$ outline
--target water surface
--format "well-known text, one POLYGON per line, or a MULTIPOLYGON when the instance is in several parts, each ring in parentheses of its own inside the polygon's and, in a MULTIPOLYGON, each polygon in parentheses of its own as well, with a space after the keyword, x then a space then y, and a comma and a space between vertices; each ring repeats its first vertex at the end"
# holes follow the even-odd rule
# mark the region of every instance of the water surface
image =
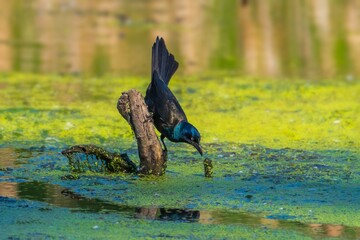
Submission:
MULTIPOLYGON (((140 179, 134 176, 112 175, 85 172, 72 174, 66 158, 59 155, 61 148, 48 147, 34 148, 0 148, 2 155, 0 162, 0 207, 5 212, 11 210, 14 214, 5 214, 1 224, 11 221, 11 229, 22 226, 20 232, 8 231, 9 236, 24 236, 19 233, 33 234, 37 232, 44 234, 49 231, 40 223, 60 214, 49 236, 59 236, 63 223, 77 221, 79 217, 98 221, 87 230, 80 226, 77 233, 87 237, 89 229, 97 230, 103 221, 123 221, 125 225, 108 226, 104 229, 118 229, 127 228, 131 233, 147 231, 147 226, 156 226, 158 221, 164 224, 158 231, 180 227, 184 224, 192 224, 191 229, 200 229, 204 226, 212 226, 219 231, 214 237, 230 237, 232 232, 245 228, 253 232, 254 236, 262 236, 261 234, 283 234, 289 236, 318 238, 333 237, 344 239, 357 239, 360 235, 359 223, 357 222, 359 189, 357 182, 359 178, 358 164, 353 165, 353 173, 345 166, 349 158, 358 158, 356 153, 341 151, 306 151, 291 149, 270 149, 259 146, 243 145, 240 149, 229 151, 226 147, 214 154, 208 155, 214 160, 215 172, 213 179, 206 179, 201 175, 202 167, 198 160, 188 161, 193 157, 180 148, 181 157, 170 159, 166 178, 156 179, 140 179), (140 220, 135 229, 126 225, 140 220), (30 223, 36 226, 27 227, 30 223), (259 162, 254 167, 254 161, 259 162), (222 232, 223 227, 228 230, 222 232), (255 156, 254 151, 260 154, 255 156)), ((178 237, 193 236, 191 230, 184 228, 173 235, 178 237)))
POLYGON ((176 223, 183 223, 181 222, 192 223, 226 225, 241 225, 256 228, 284 229, 298 232, 307 236, 318 237, 339 237, 343 239, 350 239, 355 237, 360 231, 360 227, 350 227, 342 225, 330 224, 321 224, 317 223, 305 224, 300 222, 292 221, 294 217, 286 215, 279 215, 269 216, 265 218, 249 213, 236 211, 216 210, 209 211, 203 210, 169 208, 147 207, 138 207, 126 206, 97 199, 88 199, 67 189, 57 185, 38 182, 0 182, 0 189, 2 189, 0 196, 0 203, 4 204, 7 201, 3 197, 44 202, 50 204, 50 208, 43 207, 41 211, 48 211, 54 206, 69 208, 73 212, 85 212, 103 214, 121 214, 122 217, 164 221, 168 221, 176 223))
POLYGON ((226 74, 240 74, 257 76, 322 78, 337 77, 352 79, 360 77, 360 6, 358 1, 323 1, 301 0, 287 1, 231 0, 227 1, 157 0, 146 1, 116 0, 89 1, 67 0, 44 1, 40 0, 13 0, 0 2, 0 71, 11 71, 49 73, 65 73, 95 75, 113 74, 118 75, 149 75, 151 46, 157 34, 165 38, 169 48, 180 62, 179 72, 189 75, 210 72, 226 72, 226 74))

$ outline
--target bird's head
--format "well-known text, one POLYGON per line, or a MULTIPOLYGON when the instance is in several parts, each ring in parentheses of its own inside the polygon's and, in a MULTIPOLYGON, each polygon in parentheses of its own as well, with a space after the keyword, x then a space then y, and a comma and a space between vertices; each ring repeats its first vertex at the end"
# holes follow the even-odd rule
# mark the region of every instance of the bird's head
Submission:
POLYGON ((195 147, 200 154, 202 155, 203 153, 201 145, 200 146, 200 141, 201 137, 199 132, 194 126, 189 123, 185 121, 181 121, 179 124, 179 128, 178 137, 179 141, 188 143, 195 147))

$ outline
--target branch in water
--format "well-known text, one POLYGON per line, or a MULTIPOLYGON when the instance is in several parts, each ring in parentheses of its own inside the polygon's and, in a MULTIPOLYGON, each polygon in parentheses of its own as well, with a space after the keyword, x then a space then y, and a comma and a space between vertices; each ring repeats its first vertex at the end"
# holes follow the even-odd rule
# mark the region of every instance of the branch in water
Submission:
POLYGON ((63 151, 62 150, 62 154, 68 158, 70 165, 75 171, 80 172, 86 170, 83 168, 87 168, 91 171, 105 171, 114 173, 118 172, 131 173, 137 173, 137 168, 135 164, 129 158, 126 154, 112 153, 100 147, 93 145, 75 145, 63 151), (95 163, 90 163, 89 158, 91 156, 95 156, 97 160, 103 161, 106 169, 104 169, 100 166, 96 160, 95 163), (78 154, 85 154, 87 160, 81 161, 74 156, 78 154))

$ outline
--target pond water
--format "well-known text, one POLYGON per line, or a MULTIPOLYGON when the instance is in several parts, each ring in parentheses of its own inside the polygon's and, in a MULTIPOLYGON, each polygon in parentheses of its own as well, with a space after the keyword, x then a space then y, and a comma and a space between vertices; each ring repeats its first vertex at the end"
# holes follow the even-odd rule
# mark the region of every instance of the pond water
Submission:
MULTIPOLYGON (((360 227, 350 227, 342 225, 330 224, 322 224, 312 223, 306 224, 299 222, 293 221, 291 216, 284 215, 270 216, 266 218, 257 216, 249 213, 236 211, 214 210, 210 211, 189 209, 166 208, 150 207, 140 207, 126 206, 97 199, 89 199, 60 186, 41 182, 26 182, 0 182, 1 196, 4 197, 44 202, 50 204, 50 208, 53 206, 69 208, 73 212, 89 212, 101 214, 119 214, 123 217, 163 221, 207 224, 234 225, 242 225, 257 228, 286 229, 314 237, 339 237, 345 239, 355 238, 360 231, 360 227)), ((2 203, 7 202, 3 199, 2 203)))
POLYGON ((92 238, 97 239, 177 238, 184 239, 299 239, 326 238, 359 239, 360 235, 360 110, 359 106, 360 86, 360 14, 358 1, 319 1, 199 0, 144 1, 116 0, 90 1, 62 0, 0 1, 0 213, 0 229, 6 229, 2 237, 12 239, 92 238), (140 178, 136 176, 86 171, 73 173, 61 151, 74 144, 95 144, 113 152, 126 152, 133 161, 138 163, 137 147, 130 128, 115 108, 121 92, 134 88, 144 93, 149 82, 150 50, 156 35, 163 36, 170 50, 180 62, 180 67, 169 85, 184 109, 190 122, 199 129, 206 158, 213 160, 214 176, 210 179, 204 178, 202 158, 191 146, 166 142, 169 150, 166 176, 159 178, 140 178))
MULTIPOLYGON (((140 197, 144 198, 138 206, 131 199, 127 199, 128 191, 133 191, 140 179, 115 176, 93 175, 85 172, 74 178, 70 178, 66 170, 66 158, 56 157, 61 149, 43 147, 27 149, 0 148, 1 155, 0 160, 0 206, 6 212, 9 208, 14 212, 11 216, 3 215, 2 224, 8 221, 9 230, 5 236, 12 237, 30 236, 26 226, 36 226, 38 232, 46 233, 47 237, 57 236, 63 224, 56 225, 58 230, 43 230, 44 212, 53 213, 63 208, 71 210, 65 212, 58 221, 71 221, 79 216, 75 214, 83 213, 82 217, 96 220, 98 224, 99 220, 107 222, 102 218, 112 216, 118 220, 129 221, 134 218, 145 221, 133 228, 131 234, 156 221, 177 224, 187 224, 223 226, 228 226, 230 232, 240 227, 251 228, 254 232, 254 236, 262 236, 278 230, 283 236, 312 237, 316 238, 329 237, 335 237, 343 239, 357 239, 360 235, 360 227, 351 223, 349 227, 339 215, 340 224, 316 222, 317 217, 312 216, 304 222, 303 216, 297 216, 287 208, 279 197, 286 197, 284 192, 296 190, 297 198, 301 199, 296 205, 301 208, 305 205, 313 207, 314 215, 320 205, 334 204, 330 199, 333 194, 342 194, 341 198, 343 202, 351 205, 355 204, 350 198, 359 198, 358 193, 354 196, 348 195, 352 189, 342 188, 338 191, 339 183, 332 182, 332 192, 312 181, 306 180, 301 183, 288 180, 286 184, 282 184, 278 175, 278 184, 265 183, 259 180, 272 172, 268 170, 264 173, 252 175, 252 179, 242 180, 250 184, 255 183, 257 189, 237 186, 235 190, 243 199, 237 198, 238 204, 244 202, 258 206, 259 200, 270 203, 267 189, 263 192, 258 188, 270 188, 274 196, 272 204, 273 211, 265 210, 261 207, 254 211, 245 206, 236 208, 222 207, 212 208, 222 201, 220 196, 223 190, 214 188, 207 193, 202 190, 194 189, 192 193, 204 198, 201 203, 195 201, 186 208, 176 208, 184 205, 180 203, 173 205, 170 200, 163 208, 162 204, 150 203, 146 192, 140 197), (316 192, 322 192, 331 196, 323 196, 321 201, 316 200, 316 192), (307 197, 298 190, 310 191, 311 201, 309 205, 307 197), (24 211, 35 211, 35 215, 28 217, 24 211), (22 225, 23 231, 11 230, 22 225), (265 230, 263 234, 253 229, 265 230), (208 209, 204 208, 207 204, 212 204, 208 209), (282 211, 274 210, 281 206, 282 211), (309 183, 313 188, 307 188, 309 183), (48 182, 58 182, 54 184, 48 182)), ((218 175, 226 173, 221 167, 217 169, 217 177, 212 180, 191 176, 193 182, 200 188, 208 187, 211 182, 220 182, 229 192, 234 186, 224 178, 218 175)), ((162 196, 162 180, 145 180, 145 184, 157 185, 156 190, 160 203, 162 196)), ((90 230, 87 226, 79 226, 78 231, 85 236, 87 231, 98 229, 98 225, 93 225, 90 230)), ((191 166, 179 158, 176 164, 180 164, 182 169, 191 166)), ((168 172, 170 176, 167 180, 173 181, 171 176, 175 173, 179 179, 178 168, 168 172)), ((186 228, 176 237, 192 236, 186 228)), ((171 187, 181 191, 181 185, 173 182, 171 187)), ((231 237, 230 233, 219 233, 214 236, 231 237)), ((336 171, 330 166, 316 166, 331 171, 336 171)), ((227 200, 234 200, 234 195, 230 193, 227 200)), ((183 198, 189 198, 189 193, 184 192, 183 198)), ((236 182, 236 178, 242 177, 234 175, 231 180, 236 182)), ((292 154, 296 152, 292 150, 282 150, 292 154)), ((342 207, 336 203, 332 208, 342 207)), ((311 153, 303 153, 309 157, 311 153)), ((123 228, 118 224, 116 228, 123 228)), ((272 154, 277 153, 273 149, 272 154)))
POLYGON ((38 0, 14 0, 0 2, 0 71, 19 71, 45 73, 65 73, 95 75, 113 74, 118 75, 149 75, 150 57, 150 48, 157 35, 163 36, 172 52, 180 62, 179 72, 185 74, 197 74, 205 72, 222 72, 258 76, 321 78, 325 77, 358 78, 360 74, 360 5, 357 0, 337 1, 285 0, 271 1, 249 0, 202 0, 198 1, 186 0, 153 0, 149 1, 115 0, 90 1, 68 0, 54 0, 50 1, 38 0))
POLYGON ((132 88, 144 91, 150 79, 140 77, 100 78, 89 78, 70 76, 26 74, 0 74, 0 207, 4 217, 0 218, 0 226, 7 229, 6 236, 10 238, 72 238, 76 236, 83 239, 90 234, 95 238, 118 239, 119 234, 125 238, 152 237, 198 238, 289 238, 298 239, 324 237, 359 238, 360 219, 359 194, 360 171, 359 132, 353 130, 360 125, 358 100, 360 85, 357 81, 322 81, 318 82, 294 81, 269 81, 250 78, 229 77, 215 78, 174 78, 171 87, 191 120, 202 134, 202 143, 206 157, 213 160, 214 178, 204 179, 202 159, 193 148, 184 144, 167 143, 169 154, 166 176, 158 179, 140 179, 135 176, 86 172, 76 174, 72 173, 67 160, 60 152, 70 145, 79 144, 95 144, 115 152, 126 152, 133 161, 137 162, 137 148, 130 128, 116 110, 116 100, 123 91, 132 88))

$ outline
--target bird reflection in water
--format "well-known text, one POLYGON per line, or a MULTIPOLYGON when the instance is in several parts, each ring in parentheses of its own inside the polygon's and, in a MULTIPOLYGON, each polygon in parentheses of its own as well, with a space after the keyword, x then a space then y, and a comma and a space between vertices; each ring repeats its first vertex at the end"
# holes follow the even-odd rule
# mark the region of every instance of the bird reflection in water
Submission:
POLYGON ((173 208, 138 208, 137 207, 135 216, 138 218, 157 220, 175 221, 182 222, 198 222, 200 218, 200 211, 196 210, 179 209, 173 208))

